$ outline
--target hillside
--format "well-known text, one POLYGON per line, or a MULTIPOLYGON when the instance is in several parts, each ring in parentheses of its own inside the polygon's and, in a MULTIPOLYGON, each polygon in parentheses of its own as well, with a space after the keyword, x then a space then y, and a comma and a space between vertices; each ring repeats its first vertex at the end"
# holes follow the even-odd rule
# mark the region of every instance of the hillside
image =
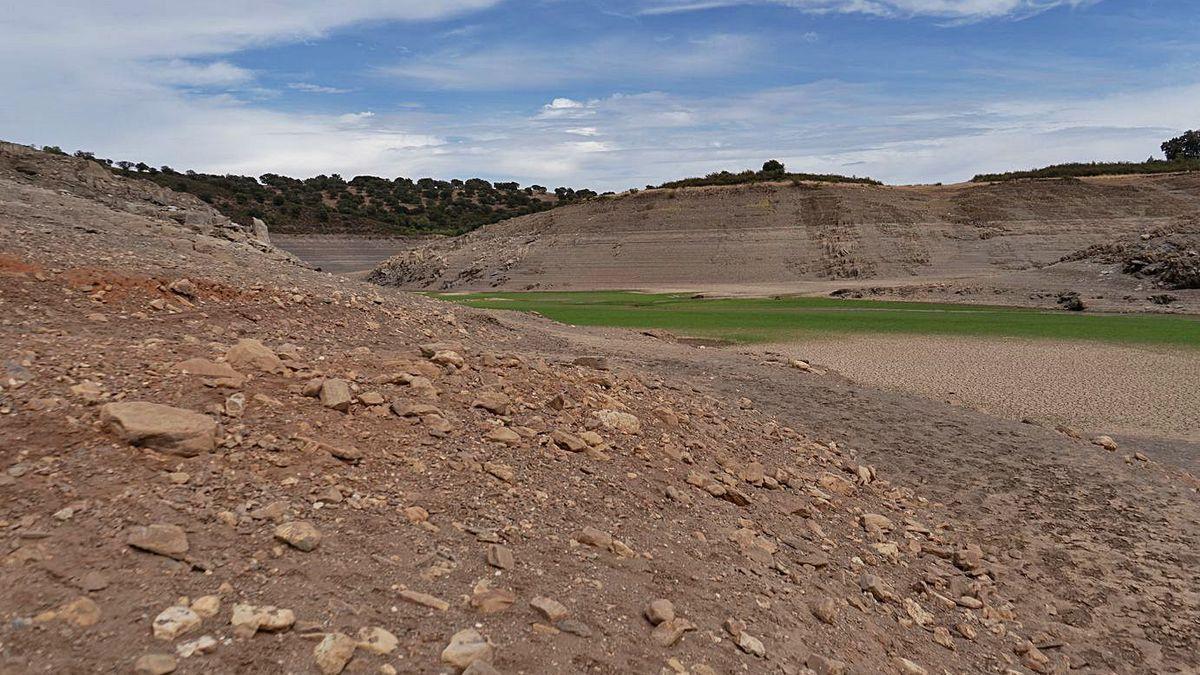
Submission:
POLYGON ((381 264, 371 278, 379 283, 434 290, 514 289, 604 289, 685 290, 751 294, 837 291, 970 300, 972 295, 1000 302, 1042 300, 1051 305, 1058 292, 1073 289, 1146 304, 1145 286, 1086 264, 1060 261, 1081 249, 1159 229, 1189 227, 1200 207, 1200 174, 902 187, 831 184, 762 184, 649 191, 572 206, 492 224, 461 237, 433 242, 381 264))

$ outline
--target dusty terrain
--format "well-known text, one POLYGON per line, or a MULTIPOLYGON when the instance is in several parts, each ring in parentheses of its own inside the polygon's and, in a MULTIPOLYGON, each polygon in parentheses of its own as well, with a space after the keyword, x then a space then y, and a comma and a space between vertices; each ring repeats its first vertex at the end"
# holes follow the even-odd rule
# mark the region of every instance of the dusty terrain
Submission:
POLYGON ((137 182, 90 184, 83 160, 0 157, 34 172, 0 170, 0 338, 5 354, 0 402, 0 672, 214 672, 727 673, 1190 672, 1200 650, 1199 507, 1195 478, 1130 446, 1110 450, 1070 435, 788 367, 786 357, 693 347, 625 332, 576 330, 529 316, 489 314, 307 270, 281 251, 245 239, 241 225, 219 221, 200 203, 183 219, 137 182))
POLYGON ((385 259, 428 243, 429 238, 388 238, 347 235, 303 235, 271 233, 271 240, 274 245, 293 254, 315 268, 332 273, 354 276, 364 275, 385 259))
MULTIPOLYGON (((835 339, 813 339, 786 345, 772 345, 766 349, 819 363, 853 380, 882 388, 915 393, 932 399, 970 406, 1010 419, 1035 421, 1052 427, 1061 423, 1120 435, 1169 438, 1200 444, 1200 387, 1200 353, 1193 349, 1040 340, 881 335, 877 336, 841 336, 835 339)), ((1192 456, 1188 467, 1200 474, 1200 456, 1192 456)))
MULTIPOLYGON (((492 224, 461 237, 436 242, 388 261, 371 278, 410 289, 605 289, 680 290, 755 295, 782 293, 826 294, 844 288, 870 296, 1052 306, 1061 291, 1078 290, 1091 308, 1126 310, 1164 310, 1149 299, 1157 292, 1153 281, 1123 274, 1121 265, 1086 257, 1062 261, 1090 246, 1135 238, 1146 233, 1194 227, 1200 204, 1200 175, 1187 174, 936 186, 804 185, 783 184, 654 190, 576 205, 492 224)), ((1174 310, 1198 311, 1199 290, 1176 291, 1174 310)))

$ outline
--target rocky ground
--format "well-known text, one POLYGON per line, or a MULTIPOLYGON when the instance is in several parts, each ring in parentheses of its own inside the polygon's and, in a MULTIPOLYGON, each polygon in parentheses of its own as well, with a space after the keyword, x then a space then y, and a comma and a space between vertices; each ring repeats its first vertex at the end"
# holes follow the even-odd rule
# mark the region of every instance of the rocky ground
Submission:
POLYGON ((191 224, 129 183, 119 203, 98 198, 74 164, 57 167, 55 184, 25 172, 0 173, 0 341, 5 351, 0 396, 0 672, 237 672, 702 673, 1184 672, 1195 668, 1200 632, 1196 550, 1200 533, 1195 480, 1105 438, 1086 440, 862 388, 777 361, 624 334, 576 331, 530 317, 501 317, 311 271, 232 224, 191 224))

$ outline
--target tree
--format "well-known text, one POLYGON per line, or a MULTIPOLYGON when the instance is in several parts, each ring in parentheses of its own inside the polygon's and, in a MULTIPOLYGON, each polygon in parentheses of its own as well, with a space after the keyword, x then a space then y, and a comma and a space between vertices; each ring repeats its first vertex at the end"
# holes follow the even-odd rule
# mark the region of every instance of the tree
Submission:
POLYGON ((43 146, 42 151, 51 154, 64 155, 66 154, 59 146, 50 145, 46 146, 43 146))
POLYGON ((1190 130, 1181 135, 1165 142, 1160 146, 1168 161, 1192 159, 1200 159, 1200 130, 1190 130))
POLYGON ((772 159, 765 162, 762 167, 762 173, 776 175, 781 175, 785 173, 785 168, 784 164, 776 160, 772 159))
POLYGON ((134 166, 134 162, 128 161, 123 160, 116 163, 119 168, 124 171, 128 171, 134 166))

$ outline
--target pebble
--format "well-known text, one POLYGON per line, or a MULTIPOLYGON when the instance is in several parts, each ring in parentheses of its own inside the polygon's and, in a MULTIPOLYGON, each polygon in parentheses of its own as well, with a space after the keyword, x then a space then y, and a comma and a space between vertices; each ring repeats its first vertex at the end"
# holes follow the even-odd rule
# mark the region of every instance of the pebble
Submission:
POLYGON ((513 552, 509 547, 499 544, 492 544, 488 546, 486 556, 487 563, 493 567, 506 570, 514 567, 515 563, 513 552))

